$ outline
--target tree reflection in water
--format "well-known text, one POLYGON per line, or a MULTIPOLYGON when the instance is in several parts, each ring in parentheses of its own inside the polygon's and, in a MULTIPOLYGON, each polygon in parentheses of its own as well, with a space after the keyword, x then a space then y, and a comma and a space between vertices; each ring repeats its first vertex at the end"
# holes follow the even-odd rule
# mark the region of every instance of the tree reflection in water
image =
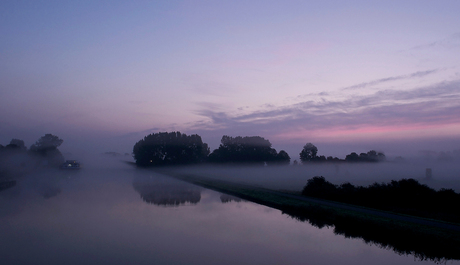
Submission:
POLYGON ((173 176, 222 193, 227 193, 245 200, 272 208, 277 209, 295 219, 303 222, 307 222, 318 228, 333 227, 335 235, 341 235, 347 238, 355 238, 362 239, 365 243, 392 250, 399 255, 408 255, 420 260, 429 260, 440 263, 450 260, 460 260, 460 230, 448 224, 444 225, 436 225, 428 227, 421 223, 394 219, 388 216, 374 215, 359 211, 345 210, 314 203, 305 203, 292 197, 288 194, 254 186, 241 184, 225 181, 212 180, 191 174, 176 174, 173 176))
POLYGON ((228 203, 233 201, 238 202, 244 201, 243 200, 237 197, 225 194, 221 194, 220 199, 222 203, 228 203))
POLYGON ((459 239, 457 238, 438 237, 434 235, 429 235, 417 233, 415 229, 407 229, 395 228, 384 224, 374 220, 366 219, 360 219, 338 215, 334 213, 334 210, 329 210, 319 207, 312 206, 307 210, 303 209, 301 210, 293 208, 289 209, 282 209, 283 213, 288 215, 297 220, 308 223, 318 228, 329 227, 334 227, 334 234, 343 236, 347 238, 359 238, 368 244, 372 244, 385 249, 390 249, 401 255, 413 255, 416 259, 423 260, 431 260, 437 263, 445 263, 449 260, 460 260, 460 254, 459 239))
POLYGON ((157 177, 152 177, 147 179, 137 178, 133 181, 133 187, 141 196, 141 197, 145 202, 160 206, 177 206, 189 204, 197 204, 201 199, 201 193, 200 188, 197 187, 188 183, 182 182, 172 179, 157 177))

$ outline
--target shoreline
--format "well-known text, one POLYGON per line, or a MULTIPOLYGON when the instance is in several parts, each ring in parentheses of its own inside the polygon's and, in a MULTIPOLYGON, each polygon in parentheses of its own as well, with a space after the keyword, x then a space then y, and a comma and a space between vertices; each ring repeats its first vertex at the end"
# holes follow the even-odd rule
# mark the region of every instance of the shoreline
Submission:
POLYGON ((399 214, 358 206, 297 195, 293 192, 280 191, 244 184, 240 184, 208 178, 186 173, 178 173, 170 169, 158 169, 154 171, 204 188, 231 195, 255 203, 279 210, 293 218, 303 222, 307 222, 319 228, 326 227, 334 227, 334 233, 353 238, 362 238, 365 242, 377 244, 384 248, 389 247, 400 254, 413 255, 421 260, 428 259, 439 261, 452 260, 460 260, 460 225, 441 221, 399 214))

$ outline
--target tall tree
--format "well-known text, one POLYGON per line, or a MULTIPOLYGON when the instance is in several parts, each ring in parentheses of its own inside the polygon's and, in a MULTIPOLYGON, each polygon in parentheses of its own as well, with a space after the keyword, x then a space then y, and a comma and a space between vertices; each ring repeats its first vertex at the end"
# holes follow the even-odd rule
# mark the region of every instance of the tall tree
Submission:
POLYGON ((50 134, 45 134, 45 135, 38 139, 35 144, 32 145, 30 149, 34 151, 46 150, 55 149, 60 146, 63 142, 64 141, 57 136, 50 134))
POLYGON ((300 160, 303 162, 313 161, 316 160, 317 156, 318 148, 314 145, 311 143, 307 143, 303 148, 301 152, 300 153, 300 160))
POLYGON ((64 158, 60 151, 57 149, 64 141, 58 137, 52 134, 46 134, 38 139, 29 149, 30 153, 43 157, 42 158, 40 163, 43 165, 54 166, 58 166, 64 162, 64 158))

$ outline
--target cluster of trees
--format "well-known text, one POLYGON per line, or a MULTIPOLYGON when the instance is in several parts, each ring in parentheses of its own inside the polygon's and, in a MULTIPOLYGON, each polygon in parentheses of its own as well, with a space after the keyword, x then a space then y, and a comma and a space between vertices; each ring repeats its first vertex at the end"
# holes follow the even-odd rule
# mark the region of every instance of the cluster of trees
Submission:
POLYGON ((215 163, 243 163, 276 164, 290 164, 290 156, 283 150, 278 153, 271 145, 269 141, 259 136, 247 137, 239 137, 222 136, 220 147, 211 153, 207 143, 203 143, 201 137, 197 135, 188 135, 177 132, 161 132, 148 135, 134 145, 133 150, 133 154, 137 165, 142 166, 164 166, 194 164, 206 162, 215 163))
POLYGON ((243 163, 276 164, 290 164, 290 157, 283 149, 278 153, 272 146, 270 142, 262 137, 257 136, 247 137, 231 137, 226 135, 222 137, 220 146, 209 155, 209 162, 216 163, 243 163))
POLYGON ((27 169, 34 169, 41 166, 59 166, 64 162, 64 158, 58 148, 63 142, 59 137, 51 134, 46 134, 38 139, 35 143, 31 145, 28 150, 25 145, 24 141, 19 139, 12 139, 7 146, 0 145, 0 174, 5 175, 9 172, 25 171, 27 169))
POLYGON ((303 148, 299 155, 300 155, 300 159, 302 163, 315 162, 325 162, 325 161, 329 162, 333 162, 342 161, 342 160, 336 157, 328 156, 327 158, 323 155, 319 156, 317 155, 318 149, 316 146, 311 143, 307 143, 303 148))
POLYGON ((432 218, 451 222, 460 223, 460 215, 457 209, 451 205, 460 205, 460 195, 451 189, 442 189, 438 191, 421 184, 417 181, 413 179, 404 179, 397 181, 394 180, 389 183, 375 183, 367 187, 359 186, 355 186, 349 183, 345 183, 340 185, 335 185, 325 180, 325 177, 314 177, 308 181, 302 191, 302 195, 307 196, 353 204, 388 211, 428 218, 432 218))
POLYGON ((346 161, 355 162, 375 162, 384 161, 386 158, 384 154, 380 152, 376 152, 375 150, 372 150, 366 153, 361 153, 358 155, 357 153, 353 152, 351 154, 347 155, 345 159, 346 161))
POLYGON ((204 143, 199 135, 190 135, 182 134, 179 132, 161 132, 146 136, 135 144, 133 148, 133 154, 137 165, 146 167, 147 166, 168 166, 175 165, 194 164, 204 162, 207 158, 210 151, 208 145, 204 143))
POLYGON ((25 144, 23 140, 17 139, 12 139, 8 145, 4 146, 0 144, 0 152, 7 152, 11 150, 20 151, 26 151, 27 149, 27 147, 25 147, 25 144))
MULTIPOLYGON (((211 153, 207 144, 203 142, 199 135, 188 135, 177 132, 161 132, 148 135, 134 145, 133 150, 133 154, 137 165, 146 167, 151 166, 165 166, 194 164, 206 162, 211 163, 229 163, 248 164, 273 165, 289 165, 291 159, 289 155, 286 151, 282 150, 278 152, 273 148, 269 140, 259 136, 241 137, 242 136, 233 137, 224 135, 218 148, 211 153)), ((300 158, 302 163, 316 162, 338 162, 342 161, 353 162, 375 162, 385 160, 385 155, 373 150, 359 155, 352 153, 344 159, 333 157, 317 156, 318 148, 311 143, 307 143, 300 153, 300 158)), ((293 164, 297 164, 296 160, 293 164)))
POLYGON ((299 155, 300 155, 300 159, 302 163, 315 162, 338 162, 342 161, 351 162, 376 162, 385 161, 386 159, 385 155, 381 152, 379 152, 372 150, 366 153, 362 153, 358 155, 357 153, 353 152, 346 156, 347 157, 343 160, 336 157, 328 156, 327 159, 324 155, 320 156, 317 155, 318 149, 316 146, 311 143, 307 143, 303 148, 299 155))
POLYGON ((58 149, 58 147, 64 142, 59 137, 51 134, 47 134, 37 140, 36 143, 31 145, 30 149, 30 153, 42 158, 42 162, 44 160, 46 164, 53 166, 57 166, 61 165, 64 161, 64 157, 58 149))

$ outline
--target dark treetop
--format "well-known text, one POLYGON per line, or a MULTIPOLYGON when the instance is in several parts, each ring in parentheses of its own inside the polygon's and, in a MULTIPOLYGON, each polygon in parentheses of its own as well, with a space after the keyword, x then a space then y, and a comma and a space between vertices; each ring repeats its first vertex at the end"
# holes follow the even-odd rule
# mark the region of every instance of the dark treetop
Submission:
POLYGON ((190 136, 176 132, 161 132, 148 135, 134 145, 133 150, 133 154, 137 165, 146 167, 151 166, 164 166, 179 165, 194 164, 203 162, 206 160, 209 153, 209 149, 207 144, 202 142, 201 136, 195 134, 190 136))
POLYGON ((226 135, 222 137, 220 146, 210 154, 209 161, 215 163, 238 163, 281 164, 290 164, 290 157, 286 152, 282 150, 278 153, 275 149, 271 148, 271 143, 267 140, 260 136, 240 137, 242 136, 232 137, 226 135))

